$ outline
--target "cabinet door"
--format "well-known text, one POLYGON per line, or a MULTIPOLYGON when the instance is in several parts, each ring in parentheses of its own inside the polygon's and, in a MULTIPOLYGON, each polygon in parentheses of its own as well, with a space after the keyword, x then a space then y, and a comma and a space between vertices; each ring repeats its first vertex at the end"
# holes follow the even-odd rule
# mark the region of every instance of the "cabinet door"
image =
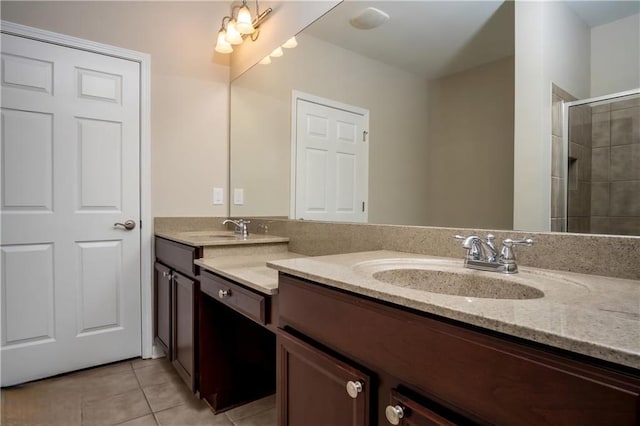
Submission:
POLYGON ((154 333, 156 342, 166 354, 168 359, 171 359, 171 320, 172 316, 171 307, 171 295, 172 291, 171 282, 171 272, 169 268, 159 263, 155 263, 154 296, 154 333))
POLYGON ((173 321, 174 325, 173 330, 173 364, 177 371, 190 388, 195 392, 195 380, 194 369, 195 363, 194 336, 196 335, 194 318, 195 310, 195 281, 186 277, 180 273, 174 272, 173 275, 174 289, 173 294, 173 321))
POLYGON ((437 413, 431 409, 417 401, 394 390, 391 393, 390 403, 386 408, 385 413, 387 424, 393 425, 412 426, 452 426, 460 423, 447 419, 443 413, 437 413))
POLYGON ((278 376, 277 389, 278 421, 279 426, 363 426, 369 424, 371 381, 367 374, 302 341, 279 329, 277 340, 278 351, 277 356, 278 376))

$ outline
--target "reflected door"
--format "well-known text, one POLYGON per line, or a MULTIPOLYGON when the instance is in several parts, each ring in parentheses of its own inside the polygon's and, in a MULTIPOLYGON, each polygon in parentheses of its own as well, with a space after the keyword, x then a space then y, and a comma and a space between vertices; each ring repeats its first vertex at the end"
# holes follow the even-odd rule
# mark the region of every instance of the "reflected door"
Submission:
POLYGON ((332 101, 315 99, 311 101, 303 99, 296 99, 295 161, 294 174, 294 201, 295 211, 294 218, 298 219, 353 222, 367 222, 368 174, 368 112, 346 106, 337 107, 332 101))
POLYGON ((2 159, 1 240, 2 280, 2 387, 13 384, 140 355, 141 351, 140 290, 139 176, 139 63, 14 36, 2 35, 1 116, 2 159), (134 219, 136 226, 132 229, 113 225, 134 219))

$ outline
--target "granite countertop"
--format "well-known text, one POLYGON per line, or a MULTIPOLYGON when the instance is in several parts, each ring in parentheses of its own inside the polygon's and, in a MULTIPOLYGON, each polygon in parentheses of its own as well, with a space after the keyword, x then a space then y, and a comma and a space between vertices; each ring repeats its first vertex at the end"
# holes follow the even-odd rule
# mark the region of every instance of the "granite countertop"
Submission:
POLYGON ((246 255, 236 255, 197 259, 194 263, 205 269, 213 272, 244 285, 257 291, 269 295, 275 295, 278 291, 278 271, 266 267, 266 262, 271 261, 304 257, 304 255, 287 251, 272 253, 261 253, 246 255))
POLYGON ((443 258, 390 251, 373 251, 347 254, 268 261, 268 266, 282 272, 362 295, 481 327, 638 369, 640 365, 640 281, 525 267, 520 267, 520 273, 508 276, 463 268, 461 259, 443 258), (471 280, 505 280, 533 287, 544 292, 544 297, 528 299, 498 299, 449 295, 419 290, 412 284, 400 286, 383 282, 372 277, 374 273, 397 268, 408 269, 438 269, 446 275, 447 271, 465 274, 471 280))
POLYGON ((156 232, 155 235, 161 237, 185 244, 197 247, 202 246, 221 246, 234 245, 279 243, 288 242, 290 238, 266 234, 250 234, 246 237, 236 234, 232 231, 213 231, 174 231, 156 232))

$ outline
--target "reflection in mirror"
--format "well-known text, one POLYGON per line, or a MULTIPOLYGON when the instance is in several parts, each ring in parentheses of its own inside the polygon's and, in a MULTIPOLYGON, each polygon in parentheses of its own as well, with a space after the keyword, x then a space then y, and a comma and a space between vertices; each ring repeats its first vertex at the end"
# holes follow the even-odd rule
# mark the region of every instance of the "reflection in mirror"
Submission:
POLYGON ((566 182, 568 202, 567 221, 567 231, 574 232, 626 235, 640 235, 640 93, 623 96, 616 95, 600 97, 593 101, 573 102, 569 104, 568 125, 568 178, 566 182))
MULTIPOLYGON (((292 176, 297 140, 292 93, 298 91, 369 111, 368 198, 366 202, 369 223, 425 225, 501 229, 513 229, 513 155, 515 87, 514 66, 514 2, 357 1, 343 2, 297 36, 298 48, 285 50, 283 57, 271 59, 271 65, 257 65, 231 83, 231 163, 230 192, 239 187, 244 190, 244 204, 231 206, 231 216, 305 217, 291 207, 292 193, 300 176, 292 176), (350 19, 369 6, 382 10, 391 18, 372 30, 359 30, 349 24, 350 19)), ((550 212, 549 223, 562 223, 559 217, 550 212)), ((588 35, 589 27, 603 24, 584 24, 588 35)), ((620 3, 616 2, 574 2, 579 3, 620 3)))

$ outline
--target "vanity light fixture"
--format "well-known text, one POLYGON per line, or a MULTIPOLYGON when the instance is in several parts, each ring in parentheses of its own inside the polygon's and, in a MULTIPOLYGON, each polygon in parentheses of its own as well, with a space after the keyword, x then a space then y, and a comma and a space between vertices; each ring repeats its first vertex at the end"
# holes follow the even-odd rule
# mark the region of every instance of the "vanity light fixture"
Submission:
POLYGON ((287 40, 282 46, 284 48, 290 49, 291 48, 295 48, 298 44, 295 36, 287 40))
POLYGON ((272 64, 271 63, 271 57, 268 55, 263 58, 263 59, 259 61, 259 64, 264 65, 272 64))
POLYGON ((221 27, 218 33, 217 42, 214 50, 219 53, 229 53, 233 52, 232 45, 240 45, 247 36, 253 41, 257 40, 259 33, 259 26, 265 21, 272 11, 272 7, 260 12, 259 4, 258 0, 255 1, 255 17, 253 17, 246 0, 242 0, 242 4, 232 7, 231 15, 223 17, 221 27))
POLYGON ((278 58, 282 56, 283 56, 283 51, 281 47, 277 47, 277 48, 273 50, 269 56, 270 56, 273 58, 278 58))

